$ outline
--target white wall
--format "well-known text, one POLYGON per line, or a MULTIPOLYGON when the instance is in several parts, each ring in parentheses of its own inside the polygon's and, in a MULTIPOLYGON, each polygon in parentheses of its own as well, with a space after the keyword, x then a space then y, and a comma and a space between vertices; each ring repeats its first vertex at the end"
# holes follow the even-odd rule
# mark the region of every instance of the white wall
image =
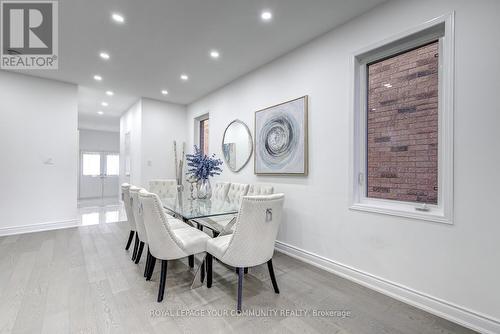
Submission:
POLYGON ((173 141, 177 140, 180 154, 182 142, 186 141, 186 108, 180 105, 142 98, 121 117, 120 144, 120 151, 122 157, 121 182, 129 182, 137 186, 148 187, 149 180, 159 178, 175 178, 175 170, 173 148, 173 141), (124 169, 125 157, 124 153, 125 135, 127 131, 131 131, 132 165, 130 178, 124 177, 124 169))
POLYGON ((104 115, 92 115, 87 113, 79 112, 78 119, 78 129, 94 130, 101 131, 113 132, 120 133, 120 117, 104 115))
POLYGON ((173 143, 176 139, 178 147, 178 154, 181 155, 182 143, 186 141, 186 133, 187 129, 186 122, 186 108, 180 105, 143 98, 142 101, 143 114, 142 123, 142 170, 141 181, 143 187, 147 187, 150 179, 165 178, 175 179, 175 169, 173 143))
POLYGON ((79 143, 80 151, 110 152, 120 152, 120 132, 103 131, 95 130, 79 129, 79 143))
POLYGON ((500 150, 492 148, 500 142, 500 112, 496 97, 500 89, 500 65, 496 58, 500 52, 500 39, 494 36, 500 29, 497 15, 500 11, 500 2, 496 1, 391 1, 279 59, 249 74, 189 106, 188 125, 190 144, 195 136, 192 124, 195 117, 210 112, 210 149, 222 157, 220 145, 225 126, 235 118, 243 120, 254 131, 254 111, 303 95, 309 95, 309 121, 310 175, 306 177, 258 177, 254 175, 252 161, 242 172, 235 174, 226 169, 221 178, 237 182, 274 184, 277 191, 286 193, 285 219, 278 236, 281 247, 339 272, 386 291, 432 311, 483 330, 500 332, 500 268, 497 263, 500 256, 500 227, 497 208, 500 201, 498 167, 500 163, 500 150), (352 76, 350 62, 351 55, 358 50, 453 10, 456 11, 455 168, 455 219, 454 226, 349 210, 350 106, 352 76))
POLYGON ((142 102, 140 99, 124 113, 120 119, 120 155, 121 159, 120 164, 120 183, 127 182, 134 184, 140 184, 141 180, 141 173, 142 163, 141 156, 142 134, 142 102), (125 153, 125 137, 127 133, 130 133, 130 175, 125 175, 125 166, 127 157, 125 153))
POLYGON ((2 158, 0 164, 0 235, 35 230, 34 224, 76 224, 78 156, 77 129, 77 87, 74 85, 12 73, 0 71, 0 154, 2 158))

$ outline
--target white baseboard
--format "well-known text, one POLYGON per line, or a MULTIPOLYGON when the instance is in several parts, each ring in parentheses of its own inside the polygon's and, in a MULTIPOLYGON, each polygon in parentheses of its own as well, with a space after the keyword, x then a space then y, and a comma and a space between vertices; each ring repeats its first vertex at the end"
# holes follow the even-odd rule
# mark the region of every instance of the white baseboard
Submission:
POLYGON ((0 228, 0 236, 4 236, 36 232, 52 230, 76 227, 80 225, 78 219, 71 219, 73 220, 68 220, 53 222, 48 222, 36 224, 20 226, 16 226, 0 228))
POLYGON ((490 334, 500 333, 500 320, 468 309, 412 289, 351 267, 331 260, 316 254, 306 251, 285 243, 278 241, 276 243, 276 250, 282 253, 330 272, 408 304, 481 333, 490 334))

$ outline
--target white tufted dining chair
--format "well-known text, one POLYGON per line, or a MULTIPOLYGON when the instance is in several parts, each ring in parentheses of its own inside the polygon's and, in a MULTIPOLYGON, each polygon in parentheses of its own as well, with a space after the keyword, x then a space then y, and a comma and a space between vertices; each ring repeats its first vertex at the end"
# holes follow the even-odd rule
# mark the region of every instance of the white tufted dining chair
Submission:
MULTIPOLYGON (((139 240, 139 244, 137 252, 135 258, 135 263, 138 264, 140 260, 144 248, 147 244, 147 259, 144 271, 144 275, 149 281, 150 277, 147 276, 148 270, 152 260, 150 251, 149 246, 148 238, 143 219, 141 212, 141 204, 138 195, 141 190, 146 190, 142 188, 132 187, 131 186, 130 191, 131 205, 136 225, 137 235, 139 240)), ((166 213, 167 221, 172 229, 183 228, 187 226, 186 224, 179 220, 173 217, 166 213)))
POLYGON ((212 199, 222 201, 226 199, 229 190, 230 184, 229 182, 219 182, 215 184, 212 195, 212 199))
POLYGON ((247 195, 248 190, 249 188, 249 184, 231 183, 228 190, 227 197, 228 201, 238 206, 240 205, 242 200, 243 196, 247 195))
POLYGON ((156 179, 154 180, 150 180, 149 183, 149 192, 157 194, 160 198, 169 197, 175 197, 177 194, 177 181, 174 179, 156 179))
POLYGON ((138 191, 141 189, 140 188, 133 185, 130 185, 128 193, 128 200, 125 202, 128 203, 131 217, 133 219, 135 228, 135 237, 134 246, 131 258, 131 260, 135 262, 140 246, 140 242, 139 233, 137 229, 137 224, 134 213, 132 202, 132 197, 133 193, 138 191))
POLYGON ((246 195, 249 196, 266 195, 270 195, 274 193, 274 187, 269 185, 261 184, 251 184, 248 191, 246 195))
POLYGON ((137 236, 139 240, 139 246, 134 260, 137 265, 140 260, 144 247, 148 242, 148 240, 144 224, 142 217, 139 212, 140 210, 140 204, 138 196, 139 191, 144 188, 132 187, 130 189, 130 199, 131 207, 136 225, 137 236))
MULTIPOLYGON (((268 195, 270 195, 274 193, 274 187, 269 185, 261 184, 253 184, 249 186, 249 189, 246 195, 247 196, 268 195)), ((226 224, 223 230, 222 230, 220 234, 223 235, 229 234, 234 232, 234 224, 236 221, 235 219, 231 219, 228 223, 227 221, 226 224)), ((247 272, 247 268, 245 268, 245 273, 247 272)))
MULTIPOLYGON (((144 276, 147 280, 151 280, 148 276, 148 269, 151 264, 152 258, 149 248, 148 238, 143 219, 141 212, 141 204, 138 195, 140 191, 146 189, 133 187, 130 190, 131 205, 136 225, 138 240, 139 238, 139 245, 135 259, 135 263, 138 264, 140 260, 144 248, 147 244, 147 257, 146 264, 144 270, 144 276)), ((166 215, 168 223, 172 229, 183 228, 187 226, 186 224, 179 220, 167 214, 166 215)))
MULTIPOLYGON (((136 226, 134 216, 131 208, 130 201, 130 184, 126 183, 121 184, 121 192, 122 200, 124 203, 125 211, 127 216, 127 220, 129 224, 130 231, 128 239, 126 245, 125 250, 129 250, 131 243, 133 239, 136 234, 136 226)), ((136 237, 136 244, 138 239, 136 237)))
POLYGON ((243 274, 243 268, 260 265, 267 262, 268 269, 270 274, 275 293, 279 293, 278 287, 274 273, 272 263, 275 241, 282 218, 284 198, 284 194, 276 194, 272 195, 250 196, 243 197, 241 207, 235 225, 234 233, 218 237, 207 241, 207 256, 206 260, 207 268, 207 287, 210 288, 212 284, 212 262, 213 256, 222 262, 237 268, 238 276, 238 295, 237 310, 241 313, 243 274))
POLYGON ((206 241, 211 238, 202 231, 187 225, 183 228, 172 228, 167 215, 163 209, 160 198, 156 194, 141 190, 139 193, 139 198, 141 205, 141 212, 148 237, 149 249, 154 259, 149 268, 148 276, 151 277, 156 259, 161 260, 161 270, 160 283, 157 301, 161 302, 163 299, 166 281, 167 269, 167 265, 169 260, 179 259, 206 251, 206 241))

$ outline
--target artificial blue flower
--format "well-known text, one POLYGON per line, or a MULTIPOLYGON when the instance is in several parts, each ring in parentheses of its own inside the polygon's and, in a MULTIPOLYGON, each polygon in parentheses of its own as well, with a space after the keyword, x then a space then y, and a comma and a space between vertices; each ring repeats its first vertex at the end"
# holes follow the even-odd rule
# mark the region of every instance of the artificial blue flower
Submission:
POLYGON ((194 148, 194 154, 187 154, 186 157, 188 169, 187 171, 187 175, 192 175, 198 180, 206 180, 210 177, 221 174, 222 170, 219 166, 223 164, 222 160, 216 158, 215 153, 210 157, 202 153, 200 149, 195 145, 194 148))

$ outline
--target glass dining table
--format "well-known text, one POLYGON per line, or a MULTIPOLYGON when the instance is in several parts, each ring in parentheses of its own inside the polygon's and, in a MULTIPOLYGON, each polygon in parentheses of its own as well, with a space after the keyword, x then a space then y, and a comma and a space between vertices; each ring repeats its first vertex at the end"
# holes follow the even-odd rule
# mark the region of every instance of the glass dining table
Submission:
MULTIPOLYGON (((190 225, 196 227, 202 231, 205 227, 211 231, 213 237, 217 237, 221 233, 229 229, 231 224, 234 223, 234 219, 228 225, 227 221, 235 217, 239 209, 238 205, 227 200, 215 199, 201 199, 191 198, 189 191, 179 191, 176 196, 164 197, 160 197, 164 209, 172 215, 190 225), (216 219, 225 216, 224 219, 216 219)), ((207 253, 203 253, 188 258, 190 267, 193 268, 195 263, 197 264, 194 277, 191 286, 192 289, 201 286, 203 283, 205 275, 204 260, 207 253)))
POLYGON ((239 207, 236 203, 231 202, 227 200, 215 199, 195 199, 191 198, 189 192, 185 191, 179 191, 176 196, 160 198, 165 209, 173 214, 177 218, 191 225, 196 225, 199 229, 203 229, 205 227, 211 230, 215 236, 224 231, 227 226, 226 224, 221 224, 217 217, 226 216, 234 216, 238 213, 239 207))

